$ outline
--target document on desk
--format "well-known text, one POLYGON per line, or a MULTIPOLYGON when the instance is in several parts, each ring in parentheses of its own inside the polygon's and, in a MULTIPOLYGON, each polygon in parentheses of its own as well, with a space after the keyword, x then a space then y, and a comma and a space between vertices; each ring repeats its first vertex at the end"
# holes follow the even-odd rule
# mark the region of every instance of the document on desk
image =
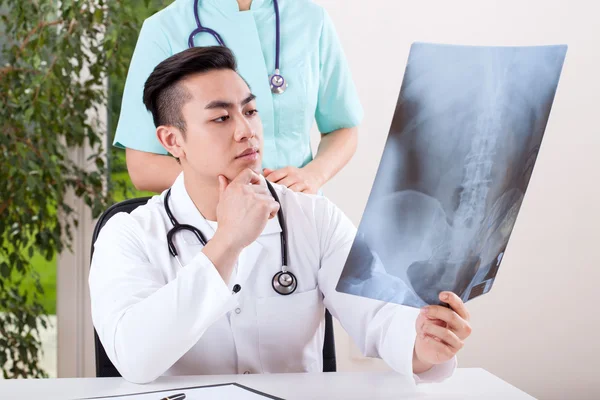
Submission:
POLYGON ((262 400, 266 399, 283 400, 283 399, 264 393, 236 383, 230 383, 226 384, 190 387, 167 390, 155 391, 123 395, 107 396, 88 398, 81 400, 103 399, 120 400, 160 400, 167 399, 190 400, 220 400, 225 399, 248 400, 262 400), (181 396, 182 393, 185 397, 181 396))

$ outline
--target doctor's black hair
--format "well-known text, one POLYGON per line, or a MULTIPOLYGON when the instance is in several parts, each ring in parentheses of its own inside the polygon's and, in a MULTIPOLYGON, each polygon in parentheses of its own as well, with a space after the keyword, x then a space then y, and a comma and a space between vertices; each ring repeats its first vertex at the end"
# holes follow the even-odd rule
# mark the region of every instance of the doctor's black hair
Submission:
POLYGON ((229 69, 237 72, 237 67, 234 55, 226 46, 210 46, 208 47, 194 47, 173 55, 158 64, 145 82, 143 94, 143 103, 152 114, 155 126, 170 125, 178 128, 185 134, 186 126, 181 111, 184 104, 191 99, 191 95, 184 86, 178 83, 188 76, 215 70, 229 69))

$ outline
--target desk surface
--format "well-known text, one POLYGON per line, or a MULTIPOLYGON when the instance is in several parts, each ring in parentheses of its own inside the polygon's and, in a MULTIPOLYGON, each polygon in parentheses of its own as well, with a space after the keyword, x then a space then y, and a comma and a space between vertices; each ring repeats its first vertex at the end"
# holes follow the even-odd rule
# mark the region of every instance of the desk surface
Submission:
POLYGON ((120 378, 74 378, 52 379, 9 380, 0 380, 0 398, 29 399, 69 399, 137 393, 176 388, 234 382, 285 399, 435 399, 446 400, 453 399, 534 399, 525 393, 486 371, 478 368, 470 369, 458 368, 450 380, 437 384, 421 384, 415 387, 408 379, 392 372, 353 372, 255 375, 225 375, 174 377, 162 377, 150 384, 144 385, 131 384, 120 378))

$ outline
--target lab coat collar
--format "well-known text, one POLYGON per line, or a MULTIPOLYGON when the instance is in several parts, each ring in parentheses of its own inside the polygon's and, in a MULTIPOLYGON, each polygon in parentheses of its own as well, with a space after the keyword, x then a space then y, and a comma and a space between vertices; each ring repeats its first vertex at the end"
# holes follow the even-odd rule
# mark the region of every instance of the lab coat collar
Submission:
MULTIPOLYGON (((172 186, 171 197, 169 204, 172 213, 180 224, 188 224, 197 227, 203 233, 207 240, 211 239, 215 233, 214 230, 204 217, 196 207, 188 193, 185 187, 184 180, 184 174, 182 171, 172 186)), ((278 233, 282 231, 278 218, 274 217, 268 221, 260 236, 278 233)), ((263 175, 261 178, 265 184, 263 175)))
MULTIPOLYGON (((185 187, 184 180, 184 175, 182 171, 174 183, 171 189, 171 195, 169 205, 171 212, 179 224, 186 224, 194 226, 201 231, 207 240, 210 240, 214 235, 215 231, 196 207, 188 193, 185 187)), ((191 242, 187 239, 192 239, 193 235, 185 233, 184 237, 188 243, 193 243, 198 241, 195 239, 191 242)))

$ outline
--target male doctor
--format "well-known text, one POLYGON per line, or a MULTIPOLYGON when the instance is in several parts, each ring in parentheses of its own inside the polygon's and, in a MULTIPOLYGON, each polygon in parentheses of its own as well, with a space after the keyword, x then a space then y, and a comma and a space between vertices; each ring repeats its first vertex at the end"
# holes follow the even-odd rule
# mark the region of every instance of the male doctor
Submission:
POLYGON ((324 329, 324 306, 330 310, 366 356, 383 358, 398 373, 414 376, 416 382, 442 380, 451 375, 456 365, 455 356, 470 333, 468 312, 459 297, 447 292, 439 296, 452 307, 429 306, 421 310, 335 292, 335 288, 357 231, 349 219, 325 197, 297 193, 281 185, 272 184, 279 203, 271 193, 261 172, 262 126, 251 90, 237 72, 233 54, 223 46, 188 49, 161 62, 146 81, 143 101, 152 114, 161 144, 181 162, 183 171, 172 187, 133 212, 115 215, 102 230, 97 240, 89 279, 93 322, 108 356, 125 379, 138 383, 150 382, 162 375, 259 373, 322 371, 322 352, 324 329), (283 233, 289 250, 286 271, 292 273, 277 286, 272 280, 282 269, 283 233), (171 237, 173 257, 166 238, 176 223, 197 228, 209 242, 201 246, 197 234, 189 230, 178 230, 171 237), (280 294, 275 288, 281 289, 293 282, 296 287, 291 294, 280 294), (167 215, 166 202, 173 218, 167 215))

